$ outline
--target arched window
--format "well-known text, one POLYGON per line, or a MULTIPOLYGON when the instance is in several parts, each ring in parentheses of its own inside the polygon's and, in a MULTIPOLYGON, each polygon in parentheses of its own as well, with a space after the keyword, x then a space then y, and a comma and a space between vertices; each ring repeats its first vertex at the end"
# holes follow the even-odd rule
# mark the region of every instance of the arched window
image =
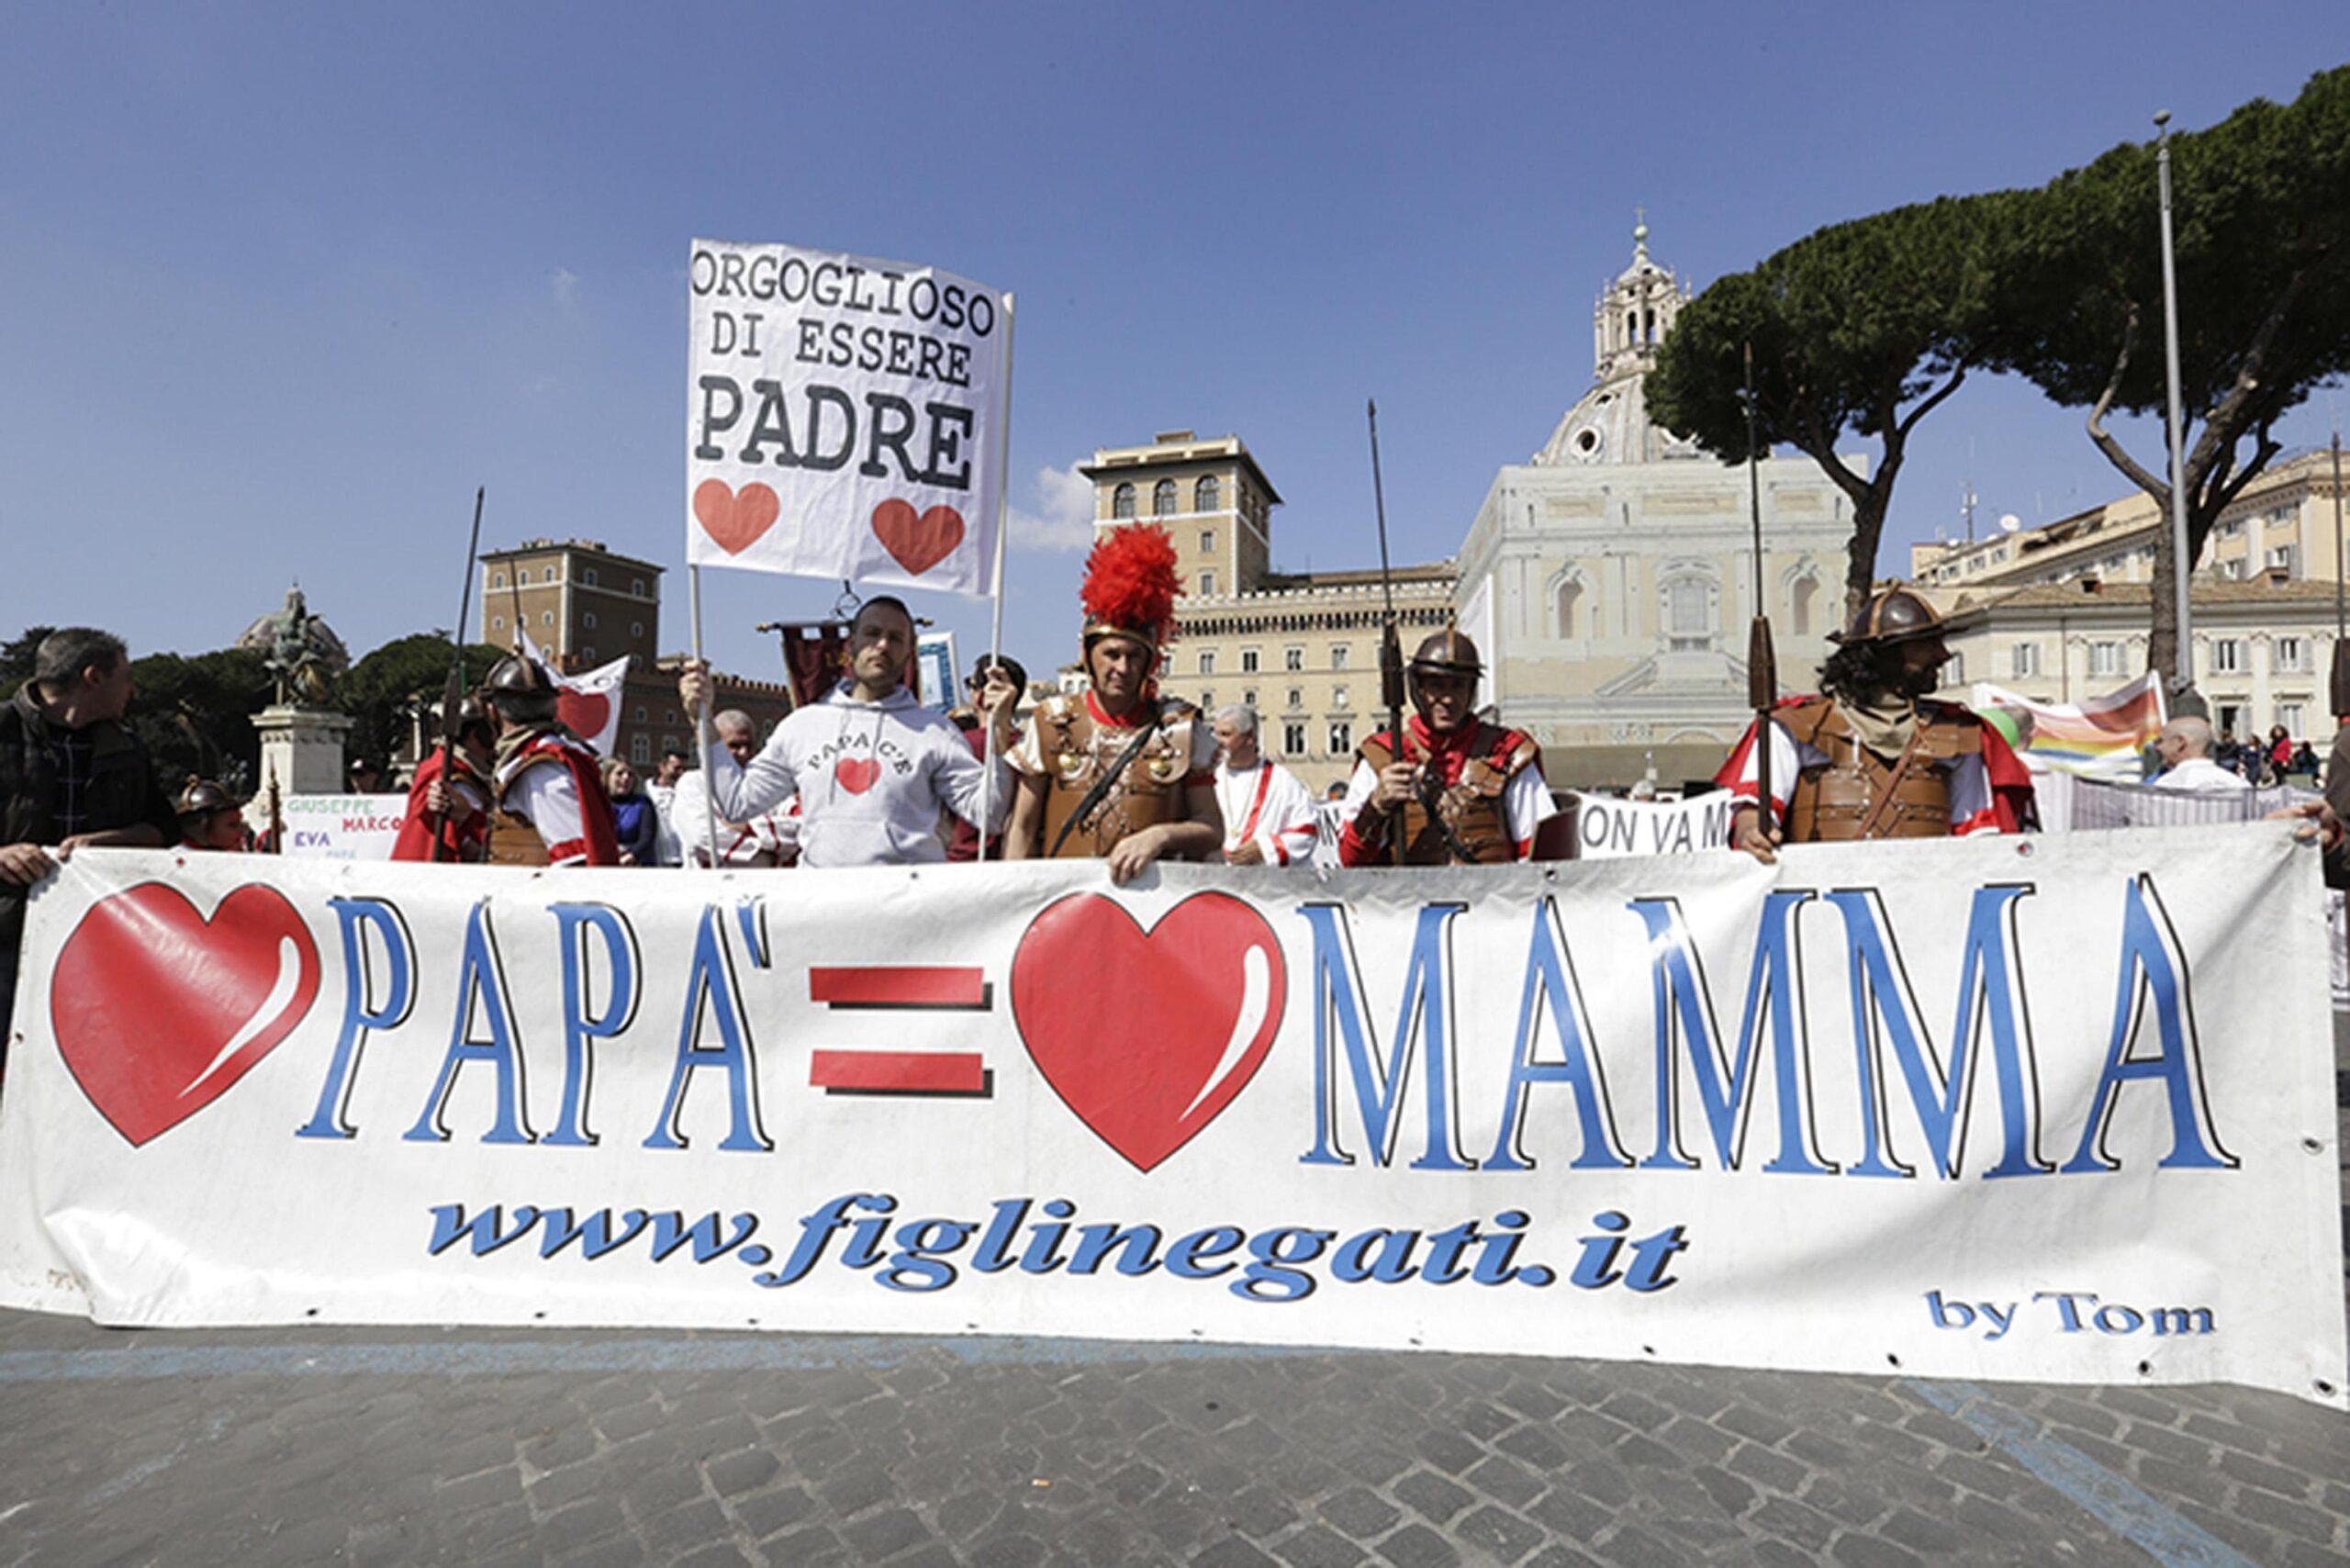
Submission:
POLYGON ((1132 519, 1136 514, 1136 487, 1131 482, 1119 484, 1113 492, 1113 513, 1114 519, 1132 519))
POLYGON ((1177 486, 1172 479, 1162 479, 1154 487, 1153 516, 1168 516, 1175 513, 1177 501, 1177 486))
POLYGON ((1795 583, 1792 591, 1792 618, 1794 633, 1799 637, 1812 634, 1818 594, 1818 584, 1816 578, 1806 577, 1795 583))
POLYGON ((1194 487, 1194 510, 1202 513, 1212 512, 1220 509, 1220 483, 1214 476, 1199 478, 1194 487))
POLYGON ((1577 580, 1570 578, 1559 586, 1556 599, 1557 635, 1563 639, 1586 634, 1580 619, 1580 600, 1583 594, 1583 585, 1577 580))

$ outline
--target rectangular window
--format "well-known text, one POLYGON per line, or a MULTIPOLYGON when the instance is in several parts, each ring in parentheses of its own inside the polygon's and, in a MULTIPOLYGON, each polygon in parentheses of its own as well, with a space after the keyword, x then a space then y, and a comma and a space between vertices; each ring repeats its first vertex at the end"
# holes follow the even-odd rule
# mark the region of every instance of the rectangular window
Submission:
POLYGON ((2304 705, 2297 700, 2278 703, 2275 722, 2284 727, 2289 735, 2298 737, 2301 734, 2304 716, 2304 705))
POLYGON ((1287 708, 1292 711, 1304 707, 1302 689, 1292 688, 1287 690, 1287 708))
POLYGON ((2241 673, 2243 669, 2242 644, 2238 638, 2219 638, 2211 643, 2211 667, 2215 673, 2241 673))
POLYGON ((1200 532, 1200 549, 1203 554, 1213 554, 1215 549, 1215 534, 1214 530, 1206 529, 1200 532))
POLYGON ((1213 690, 1202 689, 1199 705, 1203 711, 1211 715, 1214 712, 1214 696, 1213 690))
POLYGON ((1203 676, 1211 676, 1216 673, 1214 650, 1200 650, 1197 659, 1197 674, 1203 676))
POLYGON ((1347 644, 1334 644, 1330 651, 1332 670, 1347 670, 1349 666, 1349 647, 1347 644))
POLYGON ((1284 669, 1291 672, 1302 672, 1304 668, 1304 649, 1300 646, 1289 646, 1284 649, 1284 669))
POLYGON ((597 586, 599 580, 596 569, 592 567, 587 567, 582 570, 581 577, 582 583, 586 586, 597 586))
POLYGON ((1213 596, 1216 591, 1214 573, 1211 570, 1203 570, 1199 577, 1199 593, 1203 596, 1213 596))
POLYGON ((1284 724, 1284 743, 1286 754, 1292 756, 1303 756, 1307 750, 1306 725, 1303 722, 1289 722, 1284 724))
POLYGON ((632 737, 630 745, 630 755, 632 762, 640 767, 650 764, 652 757, 651 738, 647 734, 638 733, 632 737))
POLYGON ((2297 636, 2279 636, 2274 642, 2273 668, 2281 673, 2301 673, 2307 669, 2307 646, 2304 639, 2297 636))
POLYGON ((2089 672, 2092 676, 2108 677, 2118 674, 2120 667, 2120 644, 2109 641, 2092 642, 2089 650, 2089 672))
POLYGON ((1241 652, 1241 669, 1243 673, 1257 673, 1259 669, 1259 650, 1253 648, 1244 648, 1241 652))
POLYGON ((1945 687, 1956 687, 1964 681, 1964 655, 1953 651, 1942 670, 1942 680, 1945 687))
POLYGON ((1330 723, 1328 733, 1330 755, 1344 756, 1352 751, 1350 722, 1346 721, 1335 721, 1330 723))
POLYGON ((2290 576, 2299 576, 2299 550, 2297 545, 2287 545, 2268 549, 2266 565, 2271 569, 2281 569, 2290 576))
POLYGON ((597 619, 594 611, 583 611, 582 616, 583 626, 593 630, 597 625, 597 619))
POLYGON ((1258 691, 1253 689, 1248 689, 1243 691, 1242 703, 1253 710, 1258 706, 1258 691))
POLYGON ((1331 704, 1334 708, 1343 709, 1348 707, 1349 702, 1348 689, 1345 687, 1341 686, 1335 689, 1332 694, 1331 704))
POLYGON ((2040 672, 2040 646, 2036 644, 2026 643, 2015 644, 2011 649, 2011 675, 2020 678, 2036 677, 2040 672))

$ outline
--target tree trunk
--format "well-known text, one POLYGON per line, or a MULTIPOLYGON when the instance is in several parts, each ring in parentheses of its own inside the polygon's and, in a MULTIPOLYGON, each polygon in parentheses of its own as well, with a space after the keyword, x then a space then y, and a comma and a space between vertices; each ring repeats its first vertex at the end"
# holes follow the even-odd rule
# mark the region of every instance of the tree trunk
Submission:
POLYGON ((2150 591, 2152 595, 2148 668, 2159 674, 2168 693, 2178 689, 2178 629, 2177 612, 2177 586, 2178 570, 2168 511, 2165 504, 2156 536, 2150 591))
POLYGON ((1876 561, 1886 516, 1887 497, 1885 490, 1874 485, 1855 502, 1853 533, 1849 546, 1845 597, 1845 619, 1847 625, 1858 616, 1874 588, 1876 561))

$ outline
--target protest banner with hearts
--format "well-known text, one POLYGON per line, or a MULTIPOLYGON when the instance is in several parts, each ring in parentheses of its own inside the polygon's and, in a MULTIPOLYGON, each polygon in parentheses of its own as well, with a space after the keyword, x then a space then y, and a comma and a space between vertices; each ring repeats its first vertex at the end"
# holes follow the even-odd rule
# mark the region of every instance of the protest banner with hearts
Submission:
POLYGON ((948 590, 982 597, 994 592, 1009 414, 1011 301, 998 291, 937 269, 789 246, 695 240, 690 250, 686 552, 688 563, 948 590))
MULTIPOLYGON (((1772 868, 1721 850, 1524 866, 1330 873, 1158 862, 1120 886, 1093 860, 699 875, 78 850, 30 897, 0 1118, 0 1305, 82 1312, 110 1324, 530 1323, 1372 1346, 2040 1382, 2243 1383, 2343 1405, 2340 1191, 2322 1122, 2333 1067, 2317 859, 2285 821, 2233 825, 1790 847, 1772 868)), ((888 758, 843 751, 828 780, 845 802, 888 758)))

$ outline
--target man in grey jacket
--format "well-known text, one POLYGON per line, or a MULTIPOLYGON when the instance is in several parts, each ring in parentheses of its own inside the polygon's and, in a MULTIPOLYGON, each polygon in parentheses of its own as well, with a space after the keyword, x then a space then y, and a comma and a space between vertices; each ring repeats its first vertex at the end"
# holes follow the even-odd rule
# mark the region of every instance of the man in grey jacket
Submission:
MULTIPOLYGON (((703 762, 720 817, 738 823, 797 797, 800 804, 800 864, 813 868, 941 862, 946 857, 941 821, 949 812, 988 833, 1000 830, 1010 810, 1013 783, 1002 757, 1013 744, 1010 719, 1017 693, 999 671, 979 695, 979 705, 994 733, 992 766, 974 755, 964 735, 945 713, 920 706, 903 682, 917 646, 913 619, 902 601, 882 595, 864 603, 851 629, 848 677, 821 701, 798 709, 777 726, 765 747, 745 765, 703 737, 703 762)), ((679 680, 680 700, 698 712, 708 687, 707 667, 690 662, 679 680)))

